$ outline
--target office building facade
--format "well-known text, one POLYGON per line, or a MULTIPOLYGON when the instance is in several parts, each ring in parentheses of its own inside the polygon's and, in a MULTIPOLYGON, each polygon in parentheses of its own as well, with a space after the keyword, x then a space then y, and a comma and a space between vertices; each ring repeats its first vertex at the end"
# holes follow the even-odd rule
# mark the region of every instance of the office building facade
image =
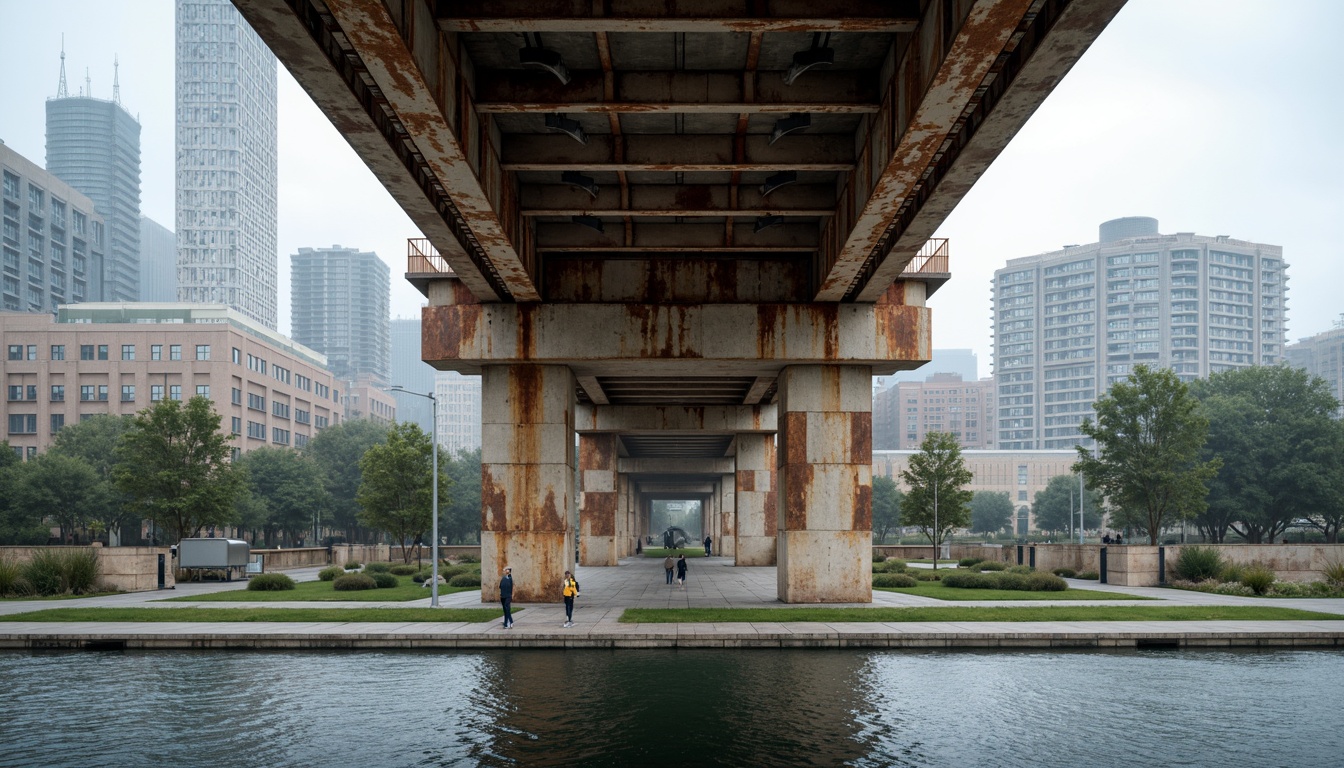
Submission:
POLYGON ((435 387, 438 412, 438 435, 441 448, 454 455, 459 452, 476 450, 482 447, 481 413, 482 408, 481 375, 464 375, 453 372, 438 372, 435 387))
POLYGON ((326 370, 322 357, 226 307, 179 304, 129 303, 89 303, 62 307, 55 320, 51 316, 0 312, 0 333, 4 340, 4 437, 20 456, 30 457, 46 449, 61 428, 94 414, 134 414, 163 399, 187 400, 199 394, 212 400, 221 418, 221 431, 234 436, 232 446, 241 453, 263 446, 303 448, 318 431, 342 421, 344 391, 326 370))
MULTIPOLYGON (((1286 356, 1288 364, 1304 369, 1309 373, 1325 380, 1335 398, 1344 404, 1344 318, 1335 328, 1303 339, 1286 347, 1286 356)), ((1337 418, 1344 417, 1344 405, 1336 413, 1337 418)))
POLYGON ((179 301, 228 305, 272 330, 277 329, 277 63, 274 56, 228 0, 176 0, 176 181, 177 293, 179 301))
POLYGON ((105 253, 101 294, 91 300, 115 302, 140 300, 140 245, 141 159, 139 122, 116 101, 103 100, 84 95, 46 100, 46 154, 47 170, 87 196, 106 223, 105 253))
POLYGON ((946 432, 952 434, 963 449, 994 449, 994 380, 967 381, 958 373, 936 373, 927 376, 923 381, 904 381, 894 383, 873 396, 873 445, 875 450, 917 450, 928 432, 946 432))
POLYGON ((1195 233, 1159 234, 1155 218, 1131 217, 1102 224, 1099 242, 1013 260, 995 273, 993 288, 993 330, 997 447, 1003 450, 1064 449, 1085 442, 1079 428, 1084 419, 1094 418, 1093 402, 1115 382, 1125 380, 1138 364, 1171 369, 1185 382, 1227 370, 1283 361, 1287 279, 1281 247, 1195 233))
POLYGON ((63 181, 0 142, 0 170, 2 174, 0 248, 4 260, 0 266, 0 310, 21 312, 54 313, 60 305, 93 300, 102 294, 106 230, 103 218, 96 211, 93 201, 63 181))
POLYGON ((398 420, 415 422, 427 435, 434 431, 433 404, 425 395, 435 392, 436 371, 422 359, 422 326, 420 317, 409 318, 395 318, 390 321, 390 384, 404 388, 405 392, 392 391, 398 420))
POLYGON ((140 247, 141 281, 140 302, 177 302, 176 264, 176 236, 171 230, 145 216, 140 216, 140 247))
POLYGON ((331 372, 340 380, 351 381, 367 377, 374 386, 388 387, 389 381, 390 313, 390 268, 374 253, 335 246, 331 248, 301 248, 291 258, 291 329, 294 340, 326 355, 331 372))

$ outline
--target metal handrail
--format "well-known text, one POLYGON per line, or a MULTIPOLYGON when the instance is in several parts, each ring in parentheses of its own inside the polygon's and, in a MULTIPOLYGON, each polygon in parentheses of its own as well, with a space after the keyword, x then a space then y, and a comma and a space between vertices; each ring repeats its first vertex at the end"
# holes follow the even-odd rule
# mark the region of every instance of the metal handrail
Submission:
POLYGON ((407 273, 414 274, 435 273, 449 275, 453 275, 454 271, 445 259, 438 253, 436 249, 427 238, 408 238, 408 260, 407 273))
POLYGON ((933 273, 938 274, 949 274, 949 240, 945 238, 935 238, 929 240, 911 260, 902 272, 902 276, 933 273))

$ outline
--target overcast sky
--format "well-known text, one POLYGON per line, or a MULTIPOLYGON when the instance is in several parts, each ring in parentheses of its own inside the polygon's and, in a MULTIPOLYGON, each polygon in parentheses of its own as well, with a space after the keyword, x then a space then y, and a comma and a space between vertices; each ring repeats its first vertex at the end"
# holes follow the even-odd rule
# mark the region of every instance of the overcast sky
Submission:
MULTIPOLYGON (((1344 114, 1336 75, 1344 69, 1344 48, 1336 37, 1344 22, 1344 4, 1335 0, 1131 0, 936 234, 951 239, 953 279, 933 297, 935 347, 973 348, 979 355, 981 376, 990 374, 990 278, 1007 259, 1058 249, 1063 244, 1096 242, 1099 222, 1129 214, 1157 217, 1162 233, 1188 231, 1282 245, 1289 268, 1288 327, 1289 341, 1325 330, 1344 312, 1344 239, 1337 233, 1344 221, 1344 114)), ((142 213, 173 228, 174 53, 172 0, 0 0, 0 139, 34 162, 45 164, 44 100, 56 94, 63 32, 70 93, 84 89, 87 67, 94 97, 111 98, 113 55, 120 58, 121 102, 142 124, 142 213)), ((282 67, 279 79, 279 222, 280 330, 289 329, 289 256, 300 247, 349 246, 375 251, 393 267, 392 316, 417 316, 422 296, 403 281, 406 238, 419 232, 282 67)))

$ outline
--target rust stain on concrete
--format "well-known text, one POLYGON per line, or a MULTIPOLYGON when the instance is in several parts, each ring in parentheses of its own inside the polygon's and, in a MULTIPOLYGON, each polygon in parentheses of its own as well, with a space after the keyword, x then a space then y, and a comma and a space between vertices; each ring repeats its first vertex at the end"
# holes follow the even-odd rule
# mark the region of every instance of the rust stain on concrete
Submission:
POLYGON ((814 475, 814 470, 812 464, 802 463, 800 464, 790 464, 785 471, 785 502, 786 506, 784 518, 786 530, 795 531, 807 530, 807 512, 812 500, 811 492, 814 475))
MULTIPOLYGON (((502 532, 507 530, 507 492, 505 488, 496 483, 490 465, 482 464, 481 498, 482 502, 482 530, 489 531, 502 532)), ((497 537, 497 542, 503 540, 497 537)))
POLYGON ((743 470, 739 469, 736 473, 736 490, 739 492, 750 492, 755 491, 755 470, 743 470))

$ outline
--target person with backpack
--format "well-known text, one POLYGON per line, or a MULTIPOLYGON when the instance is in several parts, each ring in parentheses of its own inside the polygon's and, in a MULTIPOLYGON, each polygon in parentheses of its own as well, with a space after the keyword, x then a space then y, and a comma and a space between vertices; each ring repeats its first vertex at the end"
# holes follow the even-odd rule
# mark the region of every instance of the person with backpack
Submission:
POLYGON ((665 558, 664 563, 666 582, 670 586, 673 582, 673 574, 675 566, 675 561, 671 554, 668 554, 665 558))
POLYGON ((564 601, 566 613, 566 621, 563 627, 568 628, 573 626, 573 611, 575 598, 580 595, 579 584, 568 569, 565 573, 562 588, 562 593, 564 601))
POLYGON ((676 562, 677 576, 678 583, 683 590, 687 572, 687 562, 684 554, 681 554, 676 562))

